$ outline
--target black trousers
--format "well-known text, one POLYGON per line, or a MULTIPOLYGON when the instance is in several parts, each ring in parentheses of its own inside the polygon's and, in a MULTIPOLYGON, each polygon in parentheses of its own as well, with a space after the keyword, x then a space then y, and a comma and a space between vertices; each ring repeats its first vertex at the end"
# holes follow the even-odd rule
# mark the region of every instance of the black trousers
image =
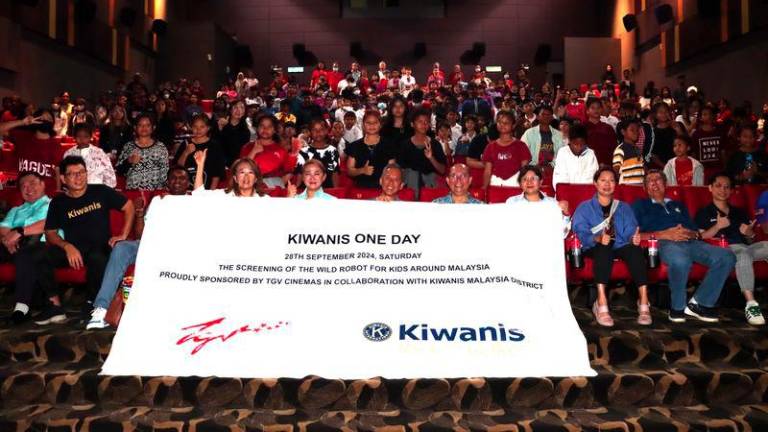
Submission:
POLYGON ((614 259, 619 258, 624 261, 628 268, 631 276, 637 286, 642 286, 648 283, 646 262, 643 250, 639 247, 632 244, 628 244, 618 249, 613 249, 612 244, 604 245, 599 243, 586 251, 585 255, 593 259, 593 266, 595 283, 600 284, 609 284, 614 259))
MULTIPOLYGON (((94 298, 99 291, 111 250, 109 246, 105 244, 99 247, 84 248, 79 250, 86 268, 86 287, 91 298, 94 298)), ((62 248, 54 246, 50 246, 45 249, 45 252, 38 263, 39 267, 39 283, 41 288, 45 293, 48 298, 59 294, 58 285, 55 279, 54 269, 70 266, 65 252, 62 248)))
POLYGON ((10 262, 14 264, 15 268, 16 277, 15 302, 30 305, 32 301, 35 291, 38 286, 39 270, 37 266, 41 258, 45 253, 46 247, 45 243, 40 242, 37 242, 26 245, 22 245, 16 253, 12 254, 3 246, 0 246, 0 262, 10 262))

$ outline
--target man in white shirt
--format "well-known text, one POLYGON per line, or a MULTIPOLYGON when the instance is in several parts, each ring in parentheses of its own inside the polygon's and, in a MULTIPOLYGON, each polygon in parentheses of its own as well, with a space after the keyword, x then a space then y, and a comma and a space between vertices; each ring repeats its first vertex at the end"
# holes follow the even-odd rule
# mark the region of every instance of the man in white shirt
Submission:
POLYGON ((594 151, 586 146, 587 131, 584 125, 571 125, 568 145, 563 147, 558 151, 556 156, 552 182, 555 189, 559 183, 586 184, 591 184, 593 181, 593 176, 599 167, 594 151))

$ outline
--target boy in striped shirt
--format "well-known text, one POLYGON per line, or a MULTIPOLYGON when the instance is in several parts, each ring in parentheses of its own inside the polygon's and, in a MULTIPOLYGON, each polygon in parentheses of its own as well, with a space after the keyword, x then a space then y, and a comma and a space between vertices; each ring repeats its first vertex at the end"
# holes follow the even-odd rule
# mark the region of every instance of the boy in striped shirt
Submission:
POLYGON ((612 164, 614 169, 619 176, 619 184, 642 185, 645 172, 642 148, 638 147, 638 141, 640 126, 639 120, 635 119, 627 119, 619 123, 617 127, 617 131, 623 142, 617 146, 613 154, 612 164))

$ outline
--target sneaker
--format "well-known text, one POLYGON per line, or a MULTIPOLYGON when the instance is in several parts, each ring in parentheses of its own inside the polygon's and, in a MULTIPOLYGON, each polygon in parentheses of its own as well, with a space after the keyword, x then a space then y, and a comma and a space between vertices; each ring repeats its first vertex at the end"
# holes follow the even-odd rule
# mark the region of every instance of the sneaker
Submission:
POLYGON ((652 324, 652 317, 650 311, 650 304, 640 304, 639 301, 637 305, 638 307, 638 313, 637 324, 647 326, 652 324))
POLYGON ((695 303, 689 302, 684 312, 687 315, 698 319, 702 321, 711 323, 720 321, 717 314, 714 309, 705 307, 695 303))
POLYGON ((759 305, 755 304, 745 306, 745 315, 748 323, 752 325, 765 325, 765 320, 763 316, 759 305))
POLYGON ((41 314, 36 317, 35 323, 39 325, 45 325, 53 323, 60 323, 64 322, 67 318, 63 308, 61 306, 49 305, 41 314))
POLYGON ((100 307, 98 307, 93 309, 91 313, 91 317, 86 326, 86 330, 95 329, 102 329, 110 326, 108 324, 105 320, 107 310, 100 307))
POLYGON ((10 322, 14 325, 19 325, 29 320, 29 314, 25 313, 21 312, 23 311, 16 310, 11 314, 10 318, 10 322))
POLYGON ((676 310, 670 309, 669 314, 669 321, 676 323, 683 323, 686 321, 686 317, 684 311, 685 310, 676 310))

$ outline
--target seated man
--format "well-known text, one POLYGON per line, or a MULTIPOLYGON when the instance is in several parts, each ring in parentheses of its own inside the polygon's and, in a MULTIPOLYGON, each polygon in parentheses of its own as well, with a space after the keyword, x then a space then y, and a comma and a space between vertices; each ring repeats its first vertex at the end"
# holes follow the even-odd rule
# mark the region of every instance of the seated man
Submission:
POLYGON ((711 177, 709 188, 713 200, 711 204, 698 210, 696 214, 695 221, 703 238, 708 239, 724 237, 727 241, 730 249, 736 254, 736 260, 735 272, 741 290, 746 300, 745 315, 748 322, 753 325, 764 325, 765 321, 759 305, 755 300, 754 294, 755 278, 753 262, 768 259, 768 241, 752 242, 755 237, 754 227, 755 221, 750 221, 747 215, 742 209, 730 206, 728 201, 732 193, 732 187, 731 178, 724 172, 711 177))
POLYGON ((403 188, 404 186, 402 169, 397 164, 389 164, 384 169, 380 178, 379 182, 381 186, 382 193, 374 200, 386 202, 399 201, 399 193, 403 188))
POLYGON ((450 192, 448 195, 433 200, 433 203, 454 204, 483 204, 483 202, 473 197, 469 192, 469 187, 471 182, 471 178, 469 168, 464 164, 459 163, 452 166, 447 177, 447 182, 450 192))
MULTIPOLYGON (((135 205, 135 241, 120 241, 113 248, 109 258, 99 292, 96 296, 90 320, 86 325, 86 329, 104 328, 108 326, 105 320, 107 310, 124 275, 129 266, 135 264, 139 246, 139 242, 143 233, 144 226, 145 204, 138 201, 135 205)), ((167 192, 171 195, 186 195, 189 188, 189 176, 184 166, 176 165, 169 170, 167 178, 167 192)))
POLYGON ((58 195, 51 200, 45 224, 45 237, 48 245, 38 264, 39 284, 46 294, 50 302, 47 308, 35 321, 39 325, 62 322, 67 318, 57 293, 58 289, 54 276, 54 268, 68 265, 76 270, 86 266, 86 282, 89 293, 93 295, 98 291, 111 248, 118 242, 127 239, 133 224, 134 212, 133 203, 120 193, 104 185, 87 185, 86 162, 79 156, 70 156, 63 159, 59 166, 62 181, 66 187, 66 192, 58 195), (121 210, 124 215, 124 223, 120 235, 111 237, 110 222, 110 210, 121 210), (63 237, 59 234, 59 230, 63 231, 63 237))
POLYGON ((506 203, 510 204, 517 203, 537 203, 555 205, 559 207, 563 215, 563 223, 564 235, 567 235, 570 228, 569 206, 567 201, 558 201, 548 196, 541 191, 541 187, 543 182, 543 174, 540 167, 532 165, 527 165, 522 168, 518 176, 518 180, 523 192, 519 195, 513 196, 507 199, 506 203))
POLYGON ((659 251, 661 260, 668 266, 669 284, 671 295, 670 322, 684 322, 687 315, 706 322, 718 322, 718 316, 714 308, 726 279, 736 263, 736 257, 732 251, 707 244, 702 239, 684 204, 665 198, 666 178, 662 171, 652 168, 645 176, 644 187, 650 198, 638 200, 632 205, 643 239, 648 239, 652 236, 659 240, 659 251), (709 266, 706 276, 690 301, 687 300, 686 289, 690 270, 694 262, 709 266))
POLYGON ((19 174, 18 183, 24 203, 11 209, 0 224, 0 235, 4 247, 0 248, 0 262, 14 262, 16 274, 15 306, 9 321, 14 324, 19 324, 25 321, 29 315, 29 308, 37 281, 37 271, 35 264, 45 247, 44 239, 42 235, 49 204, 51 200, 45 193, 45 183, 42 175, 33 171, 26 171, 19 174))

